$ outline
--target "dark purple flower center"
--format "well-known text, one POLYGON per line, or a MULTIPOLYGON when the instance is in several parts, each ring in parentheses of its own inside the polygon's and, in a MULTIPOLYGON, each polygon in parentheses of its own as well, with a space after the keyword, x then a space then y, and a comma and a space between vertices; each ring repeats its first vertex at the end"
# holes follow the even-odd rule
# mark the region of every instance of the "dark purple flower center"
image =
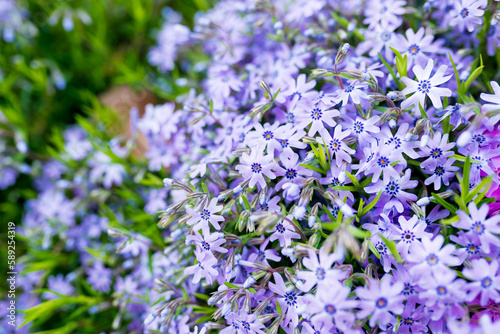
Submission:
POLYGON ((468 243, 466 246, 467 252, 472 255, 474 255, 479 253, 479 246, 476 245, 471 243, 468 243))
POLYGON ((266 130, 268 131, 264 131, 263 136, 263 138, 267 141, 271 140, 274 136, 272 131, 266 130))
POLYGON ((253 163, 251 166, 251 169, 253 173, 260 173, 262 171, 262 167, 261 164, 257 163, 253 163))
POLYGON ((386 298, 382 297, 381 297, 376 300, 376 307, 379 308, 385 308, 387 306, 388 302, 386 298))
POLYGON ((362 133, 364 131, 364 127, 363 123, 359 122, 361 121, 356 121, 354 124, 354 131, 358 134, 362 133))
POLYGON ((201 218, 204 220, 209 220, 211 215, 210 211, 206 209, 203 209, 201 213, 201 218))
POLYGON ((297 298, 295 293, 292 291, 288 292, 286 292, 284 296, 285 302, 286 300, 287 305, 292 306, 296 306, 297 302, 297 298))
POLYGON ((332 315, 336 313, 336 308, 331 304, 327 304, 329 305, 325 305, 325 312, 328 314, 332 315))
POLYGON ((412 231, 407 230, 405 231, 404 231, 402 235, 402 239, 408 244, 409 244, 413 241, 415 237, 412 231))
POLYGON ((241 324, 244 329, 248 331, 251 329, 250 326, 250 324, 248 322, 244 321, 242 321, 241 324))
POLYGON ((435 149, 431 150, 430 155, 432 158, 437 159, 441 157, 442 155, 442 150, 439 148, 433 148, 435 149))
POLYGON ((469 14, 469 12, 468 8, 463 8, 460 12, 461 17, 465 19, 469 14))
POLYGON ((420 50, 419 46, 415 44, 413 44, 409 46, 408 51, 411 55, 417 55, 420 50))
POLYGON ((265 260, 265 253, 264 251, 260 251, 259 249, 258 253, 257 258, 260 262, 261 261, 265 260))
POLYGON ((439 261, 438 257, 433 253, 427 256, 426 260, 428 263, 428 264, 432 266, 437 264, 439 261))
POLYGON ((353 85, 349 85, 349 86, 345 88, 345 92, 347 93, 351 93, 354 89, 354 86, 353 85))
POLYGON ((238 326, 237 322, 233 321, 232 325, 235 329, 239 329, 239 324, 238 326))
POLYGON ((323 268, 317 268, 316 271, 316 275, 318 280, 324 280, 326 272, 325 271, 323 268))
POLYGON ((313 120, 320 120, 322 118, 322 114, 323 114, 321 109, 317 108, 314 108, 311 112, 311 116, 313 120))
POLYGON ((379 166, 383 168, 387 167, 390 163, 390 160, 386 157, 383 156, 379 158, 377 162, 379 166))
POLYGON ((441 296, 447 294, 447 291, 446 287, 442 286, 438 286, 436 289, 437 294, 441 296))
POLYGON ((481 222, 477 221, 473 223, 472 228, 475 232, 481 235, 484 231, 484 226, 481 222))
POLYGON ((402 322, 401 321, 402 325, 406 325, 409 326, 413 325, 414 321, 412 318, 404 318, 402 322))
POLYGON ((491 286, 492 284, 492 279, 490 277, 486 277, 481 280, 481 285, 483 288, 487 288, 491 286))
POLYGON ((329 146, 332 151, 335 152, 339 151, 341 147, 341 141, 338 139, 335 138, 330 141, 329 146))
POLYGON ((341 186, 345 183, 341 182, 340 181, 337 177, 332 177, 332 181, 331 182, 334 187, 339 186, 341 186))
POLYGON ((435 175, 440 176, 444 175, 445 171, 444 167, 441 165, 440 165, 436 167, 434 173, 435 175))
POLYGON ((297 98, 298 96, 297 101, 300 101, 302 97, 301 92, 300 94, 298 91, 294 92, 291 96, 292 101, 297 95, 297 98))
POLYGON ((209 251, 210 249, 210 244, 208 242, 204 241, 202 241, 201 244, 201 246, 204 250, 209 251))
POLYGON ((285 148, 289 146, 289 142, 288 139, 280 139, 279 141, 283 149, 284 148, 285 148))
POLYGON ((394 197, 395 196, 399 193, 399 184, 395 181, 390 181, 386 186, 385 192, 394 197))
POLYGON ((404 287, 403 292, 402 290, 403 295, 407 296, 412 294, 414 293, 414 289, 412 285, 409 283, 404 283, 404 287))
POLYGON ((288 113, 287 116, 287 122, 291 124, 295 124, 295 115, 292 113, 288 113))
POLYGON ((381 242, 378 242, 375 247, 376 247, 376 248, 380 255, 385 255, 387 251, 387 248, 385 244, 381 242))
POLYGON ((278 223, 276 226, 276 231, 278 231, 280 233, 284 233, 285 231, 285 229, 282 223, 278 223))
POLYGON ((384 42, 386 42, 390 40, 391 38, 391 34, 392 36, 391 32, 385 31, 380 35, 381 40, 384 42))
POLYGON ((292 180, 296 178, 297 177, 297 173, 295 169, 290 168, 288 169, 287 170, 285 176, 287 179, 292 180))
POLYGON ((479 144, 483 144, 485 141, 486 140, 484 136, 480 134, 477 134, 472 137, 472 140, 479 144))
POLYGON ((400 145, 402 144, 401 139, 397 137, 393 137, 388 140, 386 144, 389 144, 394 143, 396 149, 397 149, 402 146, 400 145))
POLYGON ((426 80, 421 80, 423 81, 419 81, 418 86, 418 91, 419 91, 426 94, 429 93, 430 87, 431 89, 431 85, 430 81, 426 80))
POLYGON ((265 202, 260 205, 260 209, 263 211, 268 211, 269 209, 268 203, 266 202, 265 202))

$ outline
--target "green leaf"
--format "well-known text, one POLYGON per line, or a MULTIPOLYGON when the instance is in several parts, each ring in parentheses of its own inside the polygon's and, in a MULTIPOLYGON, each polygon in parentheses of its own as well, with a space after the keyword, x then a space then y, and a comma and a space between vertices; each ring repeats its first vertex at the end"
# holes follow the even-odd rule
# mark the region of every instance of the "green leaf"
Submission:
POLYGON ((225 285, 230 288, 234 289, 238 289, 241 288, 236 285, 232 283, 228 282, 224 282, 225 285))
POLYGON ((97 258, 105 260, 107 258, 97 251, 93 249, 88 247, 84 247, 84 248, 88 253, 97 258))
POLYGON ((397 77, 394 71, 384 58, 379 52, 378 55, 382 62, 385 66, 393 78, 393 79, 397 85, 399 90, 403 90, 404 89, 402 84, 398 78, 397 77))
POLYGON ((379 234, 380 237, 384 242, 394 257, 397 263, 403 263, 402 257, 401 256, 397 250, 396 243, 395 245, 394 241, 386 239, 383 235, 379 234))
POLYGON ((363 212, 361 216, 362 216, 369 212, 377 203, 381 196, 382 192, 383 191, 380 191, 372 202, 370 202, 367 206, 363 208, 363 212))
POLYGON ((470 86, 479 76, 482 72, 484 67, 482 57, 480 54, 480 66, 474 70, 474 71, 465 82, 463 85, 462 90, 464 93, 467 92, 470 86))
POLYGON ((249 202, 245 195, 240 196, 242 197, 244 204, 246 210, 251 211, 251 209, 252 211, 251 206, 249 202))
POLYGON ((356 177, 349 173, 350 172, 345 172, 348 177, 354 185, 357 188, 361 188, 360 185, 360 184, 356 177))
POLYGON ((198 293, 193 293, 193 295, 199 299, 204 300, 208 300, 209 298, 209 296, 204 294, 198 293))
POLYGON ((449 58, 454 70, 456 80, 457 84, 459 98, 459 102, 463 95, 462 92, 461 88, 461 84, 458 71, 454 62, 452 58, 451 53, 449 53, 449 58))
POLYGON ((466 196, 465 201, 465 203, 469 203, 479 192, 480 191, 484 188, 485 192, 488 191, 488 190, 491 185, 492 181, 492 177, 490 176, 485 178, 466 196))
POLYGON ((359 239, 367 239, 371 237, 371 232, 367 230, 362 230, 352 225, 348 225, 347 228, 351 235, 359 239))
POLYGON ((328 173, 324 171, 324 170, 314 166, 303 164, 299 164, 299 166, 312 170, 318 172, 322 174, 326 174, 328 173))
POLYGON ((420 103, 419 101, 419 109, 423 118, 426 119, 428 119, 428 116, 424 109, 420 103))
POLYGON ((430 200, 433 202, 441 205, 453 214, 455 214, 457 209, 456 207, 451 204, 447 202, 437 194, 433 193, 431 193, 433 199, 430 200))
POLYGON ((471 157, 467 156, 464 165, 463 172, 463 176, 461 186, 461 198, 465 200, 469 192, 470 188, 470 175, 471 163, 470 158, 471 157))
POLYGON ((246 289, 248 290, 248 291, 252 293, 256 293, 257 291, 254 289, 250 287, 246 289))
POLYGON ((277 300, 275 301, 276 305, 277 313, 281 315, 283 314, 281 307, 277 300))

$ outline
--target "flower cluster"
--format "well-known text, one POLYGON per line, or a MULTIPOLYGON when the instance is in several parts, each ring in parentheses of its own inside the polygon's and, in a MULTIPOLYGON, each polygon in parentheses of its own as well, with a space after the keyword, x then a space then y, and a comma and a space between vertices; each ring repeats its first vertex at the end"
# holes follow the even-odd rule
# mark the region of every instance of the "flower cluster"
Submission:
MULTIPOLYGON (((175 237, 170 247, 182 250, 189 264, 174 284, 194 296, 189 298, 174 289, 171 298, 152 306, 147 329, 163 331, 177 325, 179 310, 195 309, 202 315, 190 317, 190 321, 205 322, 205 329, 229 333, 275 333, 281 328, 288 333, 361 333, 379 330, 406 333, 435 333, 491 332, 498 315, 500 280, 498 268, 500 221, 498 199, 500 142, 499 85, 494 81, 474 85, 484 67, 484 57, 495 54, 497 15, 484 1, 433 1, 414 9, 404 1, 352 1, 347 5, 338 1, 221 1, 214 9, 199 17, 188 42, 191 47, 202 48, 211 59, 199 68, 206 68, 207 78, 193 86, 177 110, 172 104, 155 107, 141 119, 141 129, 148 137, 150 168, 169 167, 172 177, 165 179, 170 205, 161 213, 160 227, 167 227, 175 237), (486 42, 482 58, 470 48, 482 39, 486 42), (417 17, 424 18, 416 31, 404 23, 417 17), (477 54, 477 61, 464 54, 477 54)), ((173 44, 160 38, 159 49, 173 44)))
MULTIPOLYGON (((118 307, 112 326, 138 332, 184 333, 217 331, 224 334, 287 333, 493 333, 500 325, 500 178, 500 87, 488 70, 498 55, 498 19, 495 4, 480 0, 429 1, 415 8, 403 0, 338 0, 222 0, 212 9, 195 17, 195 28, 189 29, 174 12, 167 11, 167 21, 148 59, 163 72, 174 70, 186 76, 176 81, 190 88, 174 101, 147 107, 143 116, 131 118, 133 131, 148 141, 144 160, 130 156, 131 145, 120 140, 100 141, 79 127, 66 130, 58 159, 42 164, 43 175, 37 179, 38 197, 27 203, 24 233, 42 250, 58 246, 76 254, 82 270, 49 277, 42 287, 38 275, 28 279, 27 288, 46 288, 40 299, 69 298, 82 289, 113 294, 112 299, 118 307), (107 227, 122 257, 116 258, 103 232, 107 227), (159 231, 151 222, 151 214, 159 211, 159 231), (192 50, 204 52, 204 57, 193 57, 192 50)), ((101 300, 78 299, 67 302, 89 305, 88 313, 105 312, 112 307, 101 300)), ((32 270, 45 254, 41 250, 31 262, 32 270)))

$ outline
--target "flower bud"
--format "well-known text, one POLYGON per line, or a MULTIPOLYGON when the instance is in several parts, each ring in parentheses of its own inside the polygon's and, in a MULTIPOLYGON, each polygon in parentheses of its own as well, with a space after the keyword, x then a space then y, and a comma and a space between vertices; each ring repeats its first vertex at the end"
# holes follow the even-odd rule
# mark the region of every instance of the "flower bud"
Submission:
POLYGON ((424 197, 420 199, 415 203, 419 206, 427 206, 430 202, 430 198, 428 197, 424 197))

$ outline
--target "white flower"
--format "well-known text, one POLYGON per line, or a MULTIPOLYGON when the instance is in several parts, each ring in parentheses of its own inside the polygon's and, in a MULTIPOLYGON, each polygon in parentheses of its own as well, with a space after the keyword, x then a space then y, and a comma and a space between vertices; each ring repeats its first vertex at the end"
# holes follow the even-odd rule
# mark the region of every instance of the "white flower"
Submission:
POLYGON ((431 74, 434 63, 430 58, 424 70, 420 65, 413 66, 413 72, 418 80, 416 81, 412 80, 407 77, 401 79, 407 87, 401 92, 405 95, 412 93, 415 93, 400 104, 403 110, 414 104, 417 109, 419 103, 424 107, 426 97, 429 96, 435 108, 442 108, 441 96, 446 96, 448 97, 452 95, 451 89, 436 87, 448 81, 452 76, 443 76, 447 69, 446 65, 440 66, 433 77, 431 79, 431 74))

